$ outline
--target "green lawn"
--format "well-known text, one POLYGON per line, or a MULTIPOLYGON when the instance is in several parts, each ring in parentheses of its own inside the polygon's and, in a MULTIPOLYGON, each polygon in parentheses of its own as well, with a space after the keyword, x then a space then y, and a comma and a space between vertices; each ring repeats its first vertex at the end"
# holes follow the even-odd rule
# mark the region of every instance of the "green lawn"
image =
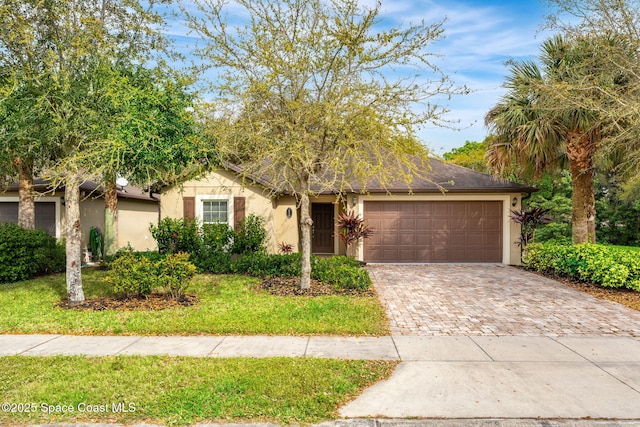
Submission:
POLYGON ((76 356, 42 358, 13 356, 0 358, 0 394, 5 403, 0 414, 0 425, 19 424, 74 422, 158 423, 168 425, 182 425, 200 422, 252 422, 265 421, 283 424, 300 423, 313 423, 337 417, 337 408, 355 397, 366 387, 375 382, 389 377, 397 362, 283 358, 263 359, 224 359, 169 357, 147 357, 125 356, 91 358, 76 356))
MULTIPOLYGON (((197 306, 151 311, 106 311, 84 312, 59 308, 54 304, 66 296, 65 275, 56 275, 37 278, 29 281, 0 285, 0 333, 47 333, 113 335, 142 335, 259 334, 282 335, 331 334, 344 335, 384 335, 389 333, 384 311, 376 297, 333 296, 311 297, 277 297, 262 291, 255 291, 252 286, 258 279, 242 276, 198 275, 187 292, 198 295, 200 302, 197 306)), ((107 272, 94 269, 83 269, 83 287, 87 298, 109 295, 109 290, 104 281, 107 272)))

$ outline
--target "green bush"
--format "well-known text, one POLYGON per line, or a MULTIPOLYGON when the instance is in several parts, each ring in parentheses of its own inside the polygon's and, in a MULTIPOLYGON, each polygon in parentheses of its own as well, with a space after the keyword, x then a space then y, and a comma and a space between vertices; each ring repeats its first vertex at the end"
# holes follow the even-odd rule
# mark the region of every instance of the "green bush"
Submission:
POLYGON ((314 278, 323 282, 328 283, 339 289, 367 289, 373 284, 367 271, 363 269, 358 261, 349 257, 337 256, 328 258, 317 258, 313 265, 312 274, 314 278))
POLYGON ((266 252, 267 231, 264 227, 264 220, 260 217, 252 214, 241 220, 235 233, 233 245, 232 249, 232 253, 237 254, 241 254, 262 253, 266 252))
POLYGON ((234 239, 234 231, 226 224, 204 224, 202 227, 202 236, 203 244, 202 251, 206 253, 217 252, 227 252, 231 249, 234 239))
POLYGON ((149 228, 151 233, 158 245, 158 251, 160 254, 186 252, 192 254, 197 253, 201 250, 202 244, 199 227, 196 221, 192 220, 175 219, 166 217, 160 220, 157 226, 151 224, 149 228))
POLYGON ((200 273, 226 274, 233 272, 231 259, 232 259, 231 254, 224 252, 205 252, 195 256, 191 255, 191 260, 195 265, 200 273))
POLYGON ((636 248, 615 247, 595 244, 582 244, 576 245, 570 244, 545 243, 529 245, 523 258, 525 266, 538 271, 562 275, 583 281, 598 284, 605 287, 623 287, 639 290, 640 280, 640 260, 636 248))
POLYGON ((153 252, 137 252, 122 252, 122 254, 109 263, 109 272, 105 280, 111 285, 115 295, 124 298, 131 298, 149 295, 154 289, 158 288, 175 298, 182 297, 196 271, 196 267, 188 261, 189 257, 187 253, 170 254, 163 256, 153 255, 153 252))
POLYGON ((163 289, 165 293, 169 294, 174 298, 179 298, 183 296, 192 279, 196 272, 196 268, 193 264, 189 262, 189 254, 185 253, 169 254, 156 264, 157 270, 157 285, 163 289))
POLYGON ((158 270, 155 264, 147 257, 137 257, 132 253, 128 253, 119 257, 110 263, 110 270, 106 280, 112 287, 114 294, 119 297, 128 298, 138 297, 150 294, 157 284, 158 274, 158 270))
POLYGON ((63 245, 57 242, 55 238, 40 230, 27 230, 15 224, 7 223, 0 223, 0 283, 13 282, 27 279, 36 275, 62 272, 65 268, 65 250, 63 245))
POLYGON ((232 269, 233 273, 246 274, 259 277, 272 277, 279 276, 283 277, 290 276, 299 276, 301 273, 301 254, 268 254, 257 252, 259 253, 252 253, 239 257, 232 265, 232 269))

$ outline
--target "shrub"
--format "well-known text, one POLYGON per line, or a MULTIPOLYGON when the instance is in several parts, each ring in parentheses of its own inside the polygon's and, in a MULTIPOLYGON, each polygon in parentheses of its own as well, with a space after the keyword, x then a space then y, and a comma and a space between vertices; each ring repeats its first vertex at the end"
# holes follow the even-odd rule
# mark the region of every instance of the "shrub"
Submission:
POLYGON ((143 296, 151 293, 157 283, 158 274, 158 270, 155 264, 147 257, 137 257, 132 253, 127 253, 110 262, 110 271, 105 280, 112 286, 114 294, 119 297, 128 298, 143 296))
POLYGON ((197 256, 192 256, 191 260, 195 265, 200 273, 224 274, 233 272, 232 267, 231 254, 224 252, 203 252, 197 256))
POLYGON ((232 271, 235 273, 242 273, 260 277, 289 276, 299 276, 301 273, 301 254, 273 254, 269 255, 264 253, 252 253, 239 257, 232 265, 232 271))
POLYGON ((202 227, 202 236, 203 244, 202 251, 206 253, 209 252, 227 252, 230 250, 234 240, 234 231, 226 224, 204 224, 202 227))
POLYGON ((152 223, 149 228, 151 233, 158 245, 158 251, 160 254, 185 252, 193 254, 198 252, 201 248, 202 244, 199 227, 196 221, 192 220, 174 219, 169 217, 161 219, 156 227, 152 223))
POLYGON ((626 287, 630 289, 637 289, 640 284, 640 262, 637 250, 633 248, 626 249, 594 244, 565 245, 556 243, 530 244, 523 258, 524 265, 535 270, 562 275, 583 281, 597 284, 607 287, 626 287))
POLYGON ((62 272, 65 268, 65 251, 63 245, 57 242, 55 238, 40 230, 27 230, 15 224, 9 223, 0 223, 0 283, 25 280, 35 275, 62 272))
POLYGON ((266 251, 267 230, 264 227, 264 220, 260 217, 252 214, 241 220, 235 233, 232 252, 236 254, 248 254, 266 251))
POLYGON ((196 268, 189 260, 189 254, 185 253, 169 254, 156 264, 157 270, 157 283, 163 290, 174 298, 179 298, 183 296, 192 279, 196 272, 196 268))
POLYGON ((362 269, 360 263, 352 258, 341 256, 326 258, 319 258, 315 260, 312 271, 313 277, 323 282, 332 284, 335 287, 341 289, 366 289, 372 285, 372 281, 366 270, 362 269))

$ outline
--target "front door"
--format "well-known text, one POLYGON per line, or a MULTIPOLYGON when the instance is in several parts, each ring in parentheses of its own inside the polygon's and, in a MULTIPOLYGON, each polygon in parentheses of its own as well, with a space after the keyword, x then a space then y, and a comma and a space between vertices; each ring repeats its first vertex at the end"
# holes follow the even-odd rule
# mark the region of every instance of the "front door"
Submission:
POLYGON ((328 204, 312 203, 312 210, 313 229, 312 238, 312 253, 334 253, 334 204, 328 204))

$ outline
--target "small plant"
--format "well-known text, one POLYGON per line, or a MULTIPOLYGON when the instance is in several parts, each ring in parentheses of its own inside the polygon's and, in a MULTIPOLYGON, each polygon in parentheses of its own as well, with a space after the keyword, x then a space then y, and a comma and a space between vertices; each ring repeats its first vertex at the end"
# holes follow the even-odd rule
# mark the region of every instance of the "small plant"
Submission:
POLYGON ((241 220, 236 231, 233 244, 232 252, 236 254, 265 253, 266 249, 267 232, 264 226, 264 220, 260 217, 252 214, 241 220))
POLYGON ((523 248, 534 241, 535 237, 535 231, 538 226, 550 223, 552 220, 551 216, 546 214, 552 210, 550 208, 534 207, 521 210, 511 210, 511 220, 515 223, 521 225, 521 235, 518 244, 523 248))
POLYGON ((360 216, 355 214, 353 210, 340 214, 338 218, 337 223, 339 230, 337 234, 341 240, 345 243, 347 252, 349 252, 350 247, 359 240, 367 238, 373 234, 373 230, 366 225, 364 220, 360 216))
POLYGON ((132 253, 127 253, 110 263, 110 270, 106 280, 111 286, 115 295, 122 298, 134 298, 149 295, 157 284, 158 271, 156 266, 149 258, 143 257, 137 257, 132 253))
POLYGON ((291 254, 293 251, 293 245, 288 243, 282 242, 278 244, 278 249, 281 254, 291 254))
POLYGON ((156 264, 157 270, 157 284, 163 289, 165 293, 170 294, 172 298, 178 299, 184 296, 186 290, 196 272, 196 267, 189 261, 189 254, 185 253, 169 254, 156 264))
POLYGON ((328 258, 319 258, 315 260, 312 272, 314 278, 323 282, 332 284, 335 288, 342 289, 367 289, 373 284, 367 271, 360 266, 360 263, 352 258, 343 256, 337 256, 328 258))

